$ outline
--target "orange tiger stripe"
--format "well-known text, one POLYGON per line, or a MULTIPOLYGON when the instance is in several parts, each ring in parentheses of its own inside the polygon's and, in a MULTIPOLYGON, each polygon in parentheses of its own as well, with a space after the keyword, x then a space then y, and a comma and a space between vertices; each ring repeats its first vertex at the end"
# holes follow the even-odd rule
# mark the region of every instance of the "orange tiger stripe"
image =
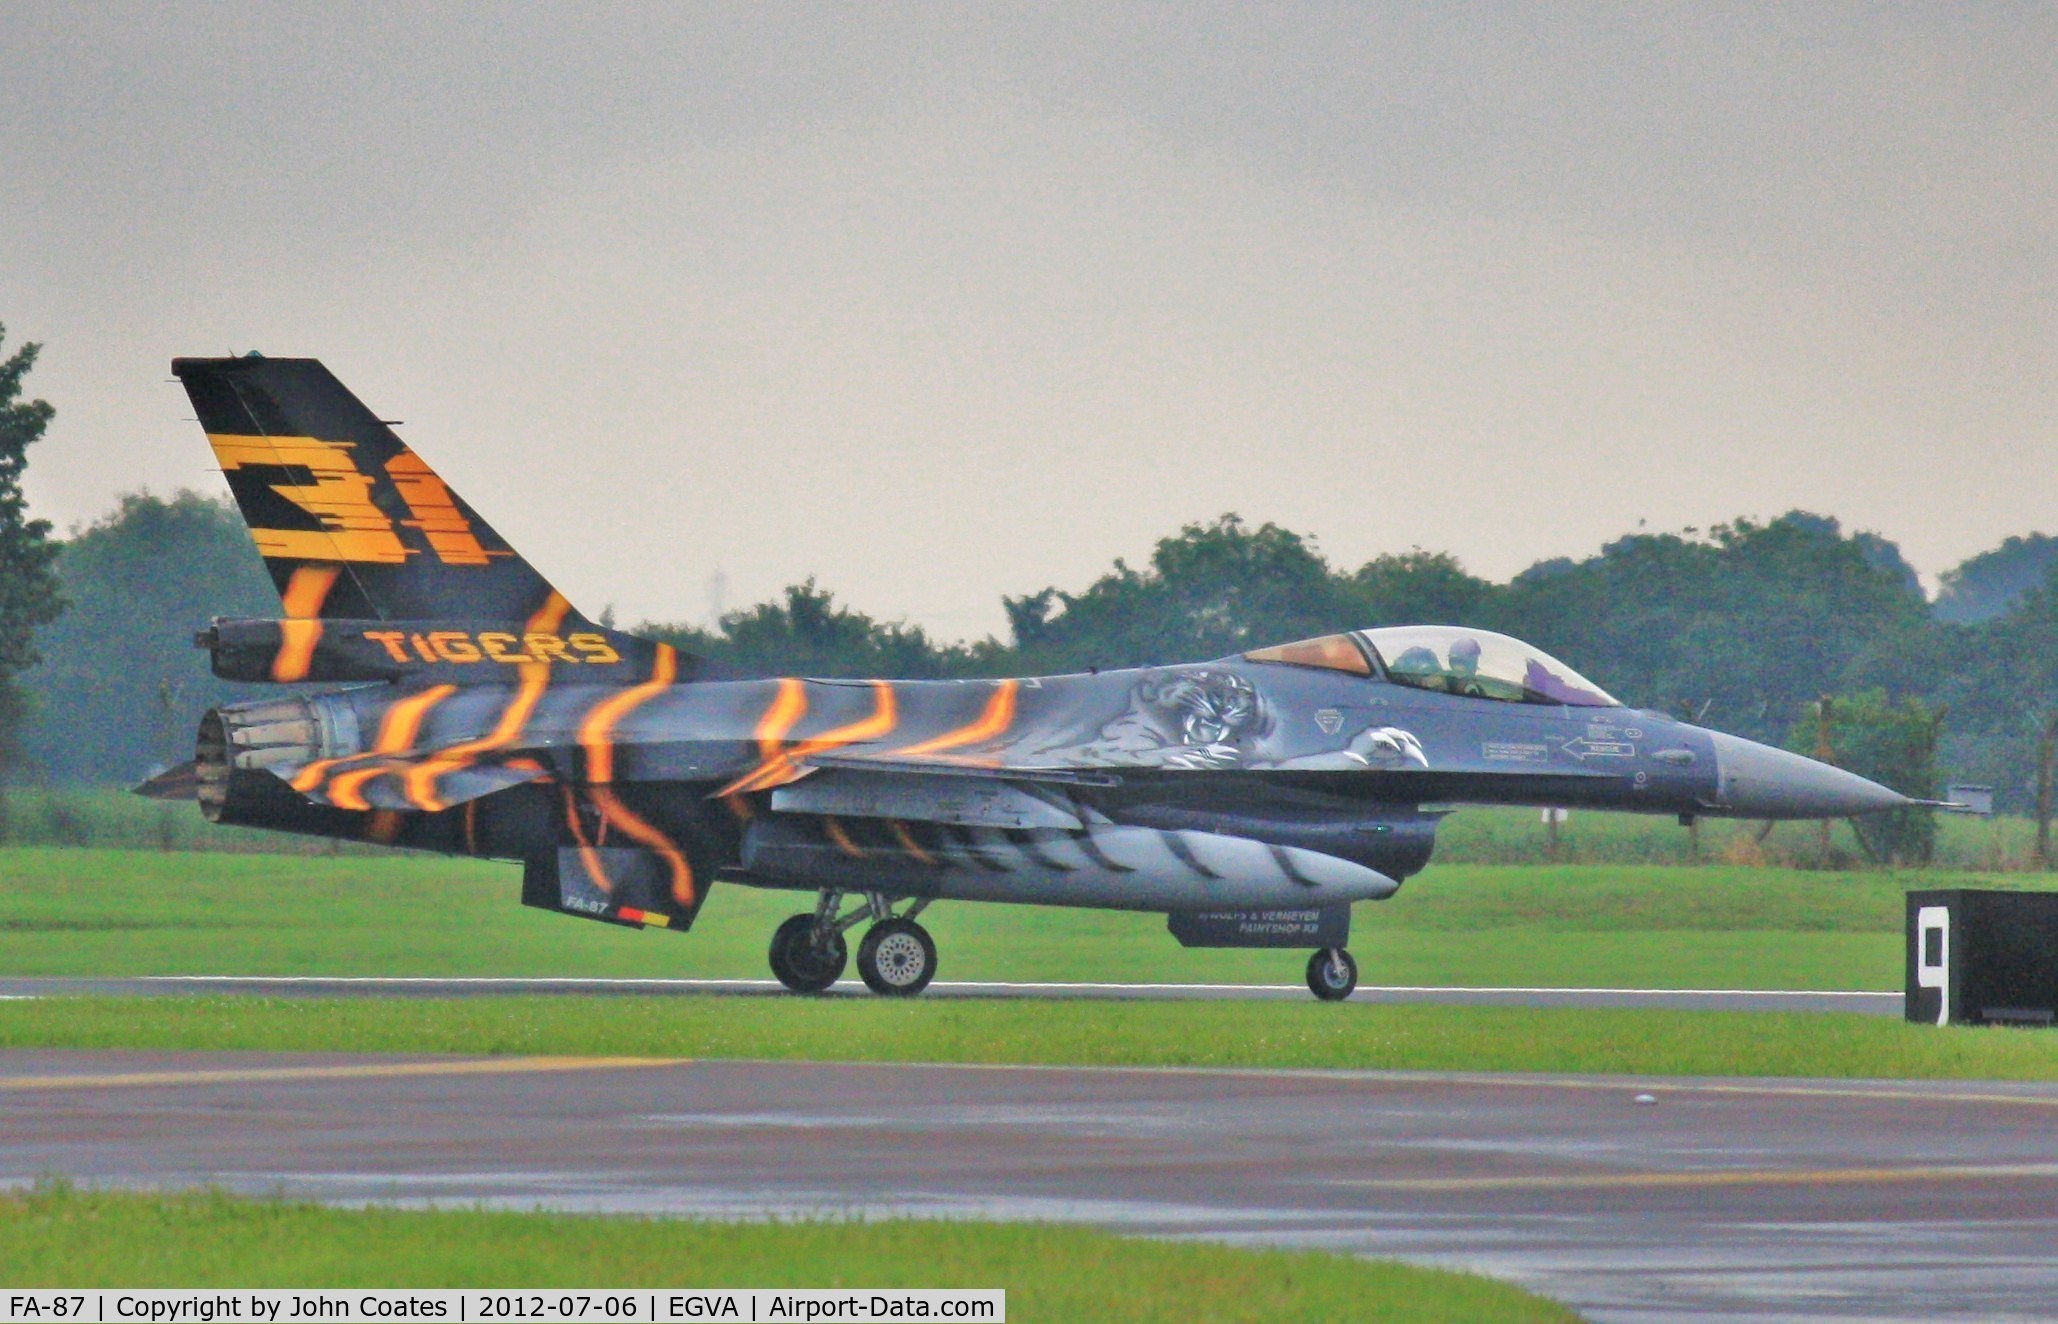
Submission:
POLYGON ((780 757, 785 737, 807 713, 807 697, 804 683, 794 678, 783 678, 778 681, 774 698, 757 722, 754 733, 760 755, 760 764, 717 794, 740 820, 750 818, 749 806, 737 796, 736 788, 767 769, 780 757))
POLYGON ((367 811, 372 807, 361 793, 362 786, 387 770, 381 765, 353 770, 339 775, 327 787, 327 797, 332 805, 341 809, 356 811, 367 811))
POLYGON ((841 822, 836 817, 824 817, 823 822, 825 833, 840 852, 849 857, 856 859, 864 859, 868 854, 851 838, 841 822))
POLYGON ((762 757, 768 760, 777 756, 785 737, 805 714, 807 709, 805 685, 798 679, 784 678, 778 682, 778 689, 773 702, 760 719, 755 734, 762 757))
POLYGON ((289 683, 304 680, 309 672, 314 653, 323 632, 323 624, 319 618, 323 606, 342 568, 334 565, 304 565, 294 570, 281 596, 285 619, 281 623, 282 643, 272 665, 272 679, 276 682, 289 683))
POLYGON ((915 756, 935 753, 980 743, 997 737, 1005 732, 1014 722, 1019 681, 1011 679, 1000 681, 978 719, 964 726, 922 742, 893 752, 897 755, 915 756))
POLYGON ((916 860, 926 866, 935 866, 937 862, 936 858, 919 844, 901 820, 889 820, 889 829, 901 846, 916 860))
POLYGON ((691 907, 696 895, 691 867, 678 845, 661 831, 635 814, 620 802, 610 787, 597 786, 590 789, 590 795, 605 819, 621 829, 624 834, 660 855, 671 870, 671 895, 680 907, 691 907))
POLYGON ((565 787, 562 791, 566 822, 589 876, 603 892, 611 895, 613 890, 612 880, 608 876, 593 845, 588 839, 579 818, 576 801, 571 788, 565 787))
POLYGON ((614 773, 614 748, 611 737, 614 729, 627 714, 674 683, 677 673, 677 652, 671 645, 659 643, 651 679, 613 695, 595 706, 582 725, 579 739, 587 754, 587 781, 596 784, 612 783, 614 773))
POLYGON ((539 609, 526 623, 525 632, 557 634, 570 612, 570 604, 562 594, 553 590, 539 609))
MULTIPOLYGON (((473 766, 481 755, 503 748, 519 738, 548 686, 552 666, 547 660, 531 659, 518 664, 519 679, 516 692, 490 734, 452 747, 410 768, 404 778, 407 797, 417 808, 434 813, 448 807, 437 794, 441 777, 473 766)), ((541 608, 527 621, 525 632, 556 633, 569 611, 569 602, 554 590, 541 608)))
MULTIPOLYGON (((456 691, 456 685, 444 684, 429 688, 395 702, 386 709, 373 749, 368 753, 318 761, 301 770, 289 783, 303 794, 315 791, 331 768, 347 761, 400 754, 414 747, 428 712, 456 691)), ((387 768, 383 760, 360 777, 353 776, 352 790, 387 768)), ((342 804, 337 807, 363 809, 369 806, 360 804, 342 804)))
POLYGON ((850 744, 879 739, 891 733, 898 723, 896 695, 889 682, 875 681, 870 682, 875 692, 875 709, 868 717, 801 742, 789 750, 783 751, 717 794, 726 795, 765 789, 794 780, 800 774, 799 761, 812 754, 850 744))

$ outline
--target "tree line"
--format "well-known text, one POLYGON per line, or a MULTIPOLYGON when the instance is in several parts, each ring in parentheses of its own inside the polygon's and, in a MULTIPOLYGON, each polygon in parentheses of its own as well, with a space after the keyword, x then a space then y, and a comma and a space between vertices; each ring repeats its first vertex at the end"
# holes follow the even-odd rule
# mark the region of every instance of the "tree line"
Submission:
MULTIPOLYGON (((2033 804, 2040 725, 2058 702, 2058 587, 2049 564, 2010 595, 1990 598, 1978 619, 1953 619, 1954 594, 1930 603, 1892 543, 1796 512, 1767 522, 1741 520, 1702 532, 1630 533, 1585 559, 1544 561, 1501 584, 1471 574, 1450 554, 1415 550, 1337 568, 1307 535, 1226 515, 1162 538, 1144 566, 1119 561, 1091 584, 1004 598, 1009 635, 969 642, 939 640, 919 626, 867 616, 812 580, 707 625, 647 623, 637 628, 741 675, 967 677, 1079 670, 1209 658, 1312 635, 1385 624, 1443 622, 1504 631, 1556 654, 1622 699, 1754 738, 1817 752, 1816 705, 1824 695, 1844 697, 1831 751, 1859 770, 1882 740, 1880 724, 1913 720, 1935 729, 1935 764, 1951 777, 1992 782, 2004 806, 2025 811, 2033 804)), ((132 493, 101 521, 55 544, 55 579, 71 608, 32 636, 41 662, 18 672, 30 712, 18 731, 22 770, 54 782, 125 782, 185 755, 193 716, 205 705, 256 692, 214 680, 189 634, 214 614, 271 616, 278 606, 240 518, 226 501, 183 492, 169 499, 132 493)), ((2009 574, 2039 546, 2016 538, 2009 574)), ((1965 574, 1946 581, 1983 587, 1995 576, 1965 574)))
MULTIPOLYGON (((1058 672, 1204 659, 1341 630, 1407 623, 1463 624, 1510 633, 1562 658, 1624 701, 1808 753, 1820 752, 1914 794, 1934 794, 1942 777, 1992 783, 2001 808, 2029 812, 2036 803, 2040 747, 2058 701, 2058 538, 2014 536, 1946 573, 1932 602, 1894 544, 1874 533, 1845 531, 1835 519, 1801 512, 1676 532, 1631 531, 1588 557, 1543 560, 1503 583, 1473 575, 1450 553, 1411 549, 1354 566, 1333 565, 1310 535, 1225 514, 1162 537, 1142 566, 1119 561, 1092 583, 1004 597, 1007 637, 957 642, 849 607, 812 579, 709 625, 656 622, 637 627, 739 675, 962 677, 1058 672)), ((48 426, 50 405, 19 400, 36 345, 0 360, 0 776, 60 783, 129 783, 190 755, 191 725, 203 707, 256 692, 216 681, 189 636, 213 615, 274 616, 278 604, 240 518, 224 498, 126 494, 104 518, 62 540, 27 515, 18 486, 27 448, 48 426)))

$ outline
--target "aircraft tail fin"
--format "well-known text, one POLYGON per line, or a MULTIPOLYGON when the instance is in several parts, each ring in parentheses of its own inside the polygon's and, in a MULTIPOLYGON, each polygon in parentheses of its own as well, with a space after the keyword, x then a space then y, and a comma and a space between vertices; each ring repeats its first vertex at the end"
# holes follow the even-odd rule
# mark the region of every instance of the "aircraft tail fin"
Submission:
POLYGON ((397 621, 467 619, 538 620, 551 630, 588 623, 454 491, 318 360, 252 357, 179 359, 171 367, 184 385, 290 618, 397 621))

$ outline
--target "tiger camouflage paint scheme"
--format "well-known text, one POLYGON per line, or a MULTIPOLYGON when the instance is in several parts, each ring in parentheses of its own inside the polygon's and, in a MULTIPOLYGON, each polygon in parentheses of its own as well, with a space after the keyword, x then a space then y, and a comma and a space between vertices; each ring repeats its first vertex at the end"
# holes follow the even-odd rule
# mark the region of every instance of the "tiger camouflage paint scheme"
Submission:
POLYGON ((1618 703, 1562 663, 1503 635, 1454 627, 1398 627, 1338 634, 1210 661, 1083 674, 951 682, 739 676, 585 617, 317 360, 252 357, 174 361, 281 600, 277 620, 217 620, 198 636, 221 677, 285 686, 280 696, 211 710, 201 719, 195 762, 139 789, 195 799, 212 821, 522 862, 524 903, 619 924, 687 929, 716 880, 816 894, 773 938, 773 972, 797 991, 820 991, 843 973, 846 930, 870 922, 857 962, 868 986, 887 994, 918 992, 935 971, 934 943, 914 918, 932 900, 988 900, 1161 911, 1188 945, 1310 946, 1309 984, 1318 997, 1347 996, 1357 974, 1344 947, 1353 903, 1386 898, 1429 860, 1440 815, 1465 802, 1776 817, 1836 817, 1909 802, 1845 772, 1618 703))

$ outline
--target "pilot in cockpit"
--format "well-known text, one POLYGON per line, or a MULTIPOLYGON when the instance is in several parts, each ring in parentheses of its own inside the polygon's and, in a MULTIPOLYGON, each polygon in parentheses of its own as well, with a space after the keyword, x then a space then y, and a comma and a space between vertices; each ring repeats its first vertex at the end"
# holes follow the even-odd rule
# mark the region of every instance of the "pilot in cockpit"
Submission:
POLYGON ((1480 695, 1483 691, 1477 679, 1481 656, 1481 645, 1471 637, 1459 637, 1448 646, 1448 663, 1439 660, 1434 650, 1424 645, 1412 645, 1394 658, 1388 669, 1402 683, 1458 695, 1480 695))
POLYGON ((1462 695, 1477 695, 1484 692, 1477 681, 1481 652, 1481 645, 1471 637, 1461 637, 1451 643, 1448 650, 1449 662, 1446 683, 1450 693, 1462 695))
POLYGON ((1443 672, 1433 649, 1418 644, 1409 647, 1393 658, 1388 667, 1389 673, 1406 678, 1405 682, 1420 685, 1443 672))

